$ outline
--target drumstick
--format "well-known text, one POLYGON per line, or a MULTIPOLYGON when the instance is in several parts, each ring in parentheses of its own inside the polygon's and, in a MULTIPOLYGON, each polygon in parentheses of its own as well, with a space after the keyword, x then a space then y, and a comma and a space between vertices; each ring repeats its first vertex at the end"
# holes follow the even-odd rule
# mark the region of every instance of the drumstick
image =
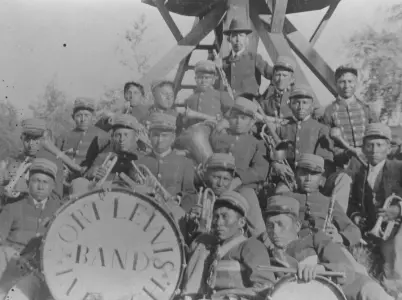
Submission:
MULTIPOLYGON (((293 274, 297 274, 297 269, 293 268, 280 267, 270 266, 264 266, 260 265, 256 267, 258 268, 257 269, 265 271, 278 272, 289 273, 293 274)), ((327 271, 323 271, 325 272, 317 272, 317 275, 332 277, 341 277, 345 278, 346 276, 347 275, 343 272, 327 271)))

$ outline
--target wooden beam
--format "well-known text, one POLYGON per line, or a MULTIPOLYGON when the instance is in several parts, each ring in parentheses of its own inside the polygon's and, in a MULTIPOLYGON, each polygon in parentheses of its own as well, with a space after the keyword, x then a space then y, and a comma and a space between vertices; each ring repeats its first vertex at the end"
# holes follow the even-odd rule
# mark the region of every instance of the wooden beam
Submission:
POLYGON ((286 12, 288 1, 289 0, 274 0, 273 10, 271 24, 271 33, 282 33, 283 29, 284 21, 286 16, 286 12))
POLYGON ((337 7, 340 1, 341 0, 338 0, 331 3, 327 11, 322 19, 311 37, 309 41, 312 46, 314 46, 318 39, 321 35, 323 31, 327 25, 329 20, 333 14, 337 7))
POLYGON ((170 14, 165 5, 163 0, 153 0, 153 2, 158 9, 163 18, 171 31, 176 41, 179 41, 183 39, 183 37, 179 29, 170 14))
POLYGON ((213 30, 214 30, 223 18, 226 11, 226 6, 224 2, 222 2, 214 8, 215 9, 210 12, 181 40, 155 65, 150 69, 148 73, 143 76, 140 80, 144 87, 149 86, 152 80, 166 76, 180 61, 193 51, 200 42, 213 30))

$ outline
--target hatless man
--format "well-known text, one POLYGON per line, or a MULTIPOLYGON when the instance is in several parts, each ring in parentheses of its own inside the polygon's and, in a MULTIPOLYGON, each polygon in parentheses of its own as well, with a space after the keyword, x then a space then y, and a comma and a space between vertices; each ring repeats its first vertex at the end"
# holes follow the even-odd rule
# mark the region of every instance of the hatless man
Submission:
POLYGON ((145 97, 145 93, 144 88, 141 84, 137 82, 132 81, 125 83, 124 88, 124 98, 126 102, 128 107, 125 113, 129 113, 136 118, 139 122, 143 122, 143 121, 147 116, 149 107, 144 103, 145 97))
MULTIPOLYGON (((269 248, 271 260, 271 264, 283 267, 292 267, 297 269, 297 275, 300 280, 307 282, 314 280, 317 275, 321 272, 329 271, 342 272, 346 274, 345 278, 339 277, 333 279, 341 288, 347 299, 354 300, 384 299, 388 300, 395 299, 386 293, 378 283, 367 276, 354 271, 347 257, 339 244, 335 243, 323 231, 318 231, 303 238, 299 236, 300 228, 299 216, 300 206, 299 201, 291 197, 282 195, 276 195, 270 199, 267 206, 265 215, 267 231, 269 237, 272 242, 269 248), (303 263, 303 259, 312 255, 317 255, 317 263, 303 263)), ((277 277, 283 276, 283 274, 277 273, 277 277)))
POLYGON ((402 251, 402 234, 400 225, 401 215, 401 203, 397 200, 391 201, 388 206, 384 207, 385 200, 392 195, 402 196, 402 162, 393 160, 387 160, 387 156, 390 151, 390 141, 392 137, 391 130, 387 125, 380 123, 371 123, 366 128, 363 141, 363 146, 362 150, 368 162, 368 167, 362 166, 353 173, 351 173, 353 179, 352 190, 348 213, 353 222, 359 226, 365 235, 374 227, 379 217, 382 217, 384 222, 397 222, 389 237, 385 237, 385 240, 369 235, 367 238, 374 251, 369 254, 373 255, 375 264, 380 264, 379 269, 381 270, 380 279, 383 285, 389 293, 398 294, 402 293, 402 251), (381 254, 379 258, 375 256, 375 249, 379 249, 381 254))
POLYGON ((0 213, 0 239, 1 243, 0 250, 0 290, 3 295, 14 285, 16 280, 22 275, 18 264, 19 254, 32 239, 43 235, 46 231, 47 226, 50 220, 61 206, 61 202, 59 197, 52 193, 58 171, 57 165, 53 162, 44 158, 35 158, 32 163, 29 170, 28 189, 28 193, 24 195, 20 201, 6 205, 0 213))
POLYGON ((257 111, 257 105, 245 98, 241 97, 237 97, 228 118, 229 128, 223 131, 215 131, 211 134, 210 139, 211 147, 215 153, 230 153, 234 156, 236 165, 236 172, 239 177, 239 186, 242 185, 256 189, 258 185, 263 183, 267 175, 269 164, 265 158, 266 150, 265 146, 262 141, 257 140, 254 136, 249 133, 255 122, 255 114, 257 111))
POLYGON ((252 31, 249 26, 245 24, 242 20, 235 18, 231 22, 228 29, 223 32, 227 37, 232 49, 229 55, 223 58, 222 63, 218 58, 217 63, 222 66, 223 70, 232 89, 235 97, 244 93, 250 93, 254 95, 259 95, 259 89, 261 82, 261 77, 263 76, 270 81, 272 77, 272 67, 264 60, 260 54, 251 52, 247 49, 248 45, 248 36, 252 31))

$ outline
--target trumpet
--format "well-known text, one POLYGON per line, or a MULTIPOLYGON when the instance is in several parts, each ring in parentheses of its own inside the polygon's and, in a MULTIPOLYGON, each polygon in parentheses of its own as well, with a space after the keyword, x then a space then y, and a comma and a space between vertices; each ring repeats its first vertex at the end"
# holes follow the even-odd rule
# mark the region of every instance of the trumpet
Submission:
POLYGON ((17 198, 20 194, 20 192, 18 192, 14 191, 14 189, 19 180, 28 170, 32 163, 30 162, 29 162, 31 158, 30 157, 26 157, 25 159, 20 165, 17 170, 15 175, 9 182, 5 188, 5 195, 10 198, 17 198))
POLYGON ((332 195, 329 206, 327 215, 326 216, 323 227, 323 231, 325 232, 328 228, 331 223, 332 223, 333 217, 333 213, 336 199, 336 195, 332 195))
MULTIPOLYGON (((159 195, 164 201, 169 201, 167 200, 172 199, 172 195, 166 190, 158 180, 146 166, 142 164, 137 165, 134 161, 130 161, 136 173, 137 177, 138 180, 141 185, 151 185, 153 188, 155 195, 159 195)), ((180 205, 180 201, 178 201, 179 203, 180 205)))
MULTIPOLYGON (((379 216, 376 222, 374 227, 369 231, 366 233, 370 236, 373 236, 381 239, 385 241, 389 239, 395 228, 398 225, 396 221, 388 221, 384 231, 382 228, 384 222, 382 216, 379 216)), ((383 206, 383 210, 389 208, 392 204, 392 202, 397 201, 402 208, 402 198, 398 196, 396 196, 394 192, 393 194, 386 199, 383 206)))
POLYGON ((337 142, 343 147, 354 154, 358 160, 362 163, 363 166, 367 168, 368 166, 367 162, 362 158, 360 153, 353 147, 348 144, 344 139, 342 136, 342 132, 340 128, 336 127, 332 127, 330 131, 330 136, 333 140, 337 142))
POLYGON ((104 176, 98 182, 95 177, 91 182, 90 186, 90 190, 95 189, 100 189, 105 182, 112 171, 117 162, 118 158, 116 154, 110 152, 105 159, 101 166, 101 168, 107 169, 106 170, 106 172, 104 176))

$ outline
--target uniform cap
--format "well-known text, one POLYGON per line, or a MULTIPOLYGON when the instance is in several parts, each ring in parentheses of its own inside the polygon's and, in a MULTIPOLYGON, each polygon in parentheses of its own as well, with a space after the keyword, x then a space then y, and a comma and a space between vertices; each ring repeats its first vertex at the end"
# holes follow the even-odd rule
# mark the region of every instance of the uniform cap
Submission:
POLYGON ((233 155, 226 153, 213 153, 208 159, 205 164, 205 169, 221 168, 222 169, 234 171, 236 169, 235 164, 235 159, 233 155))
POLYGON ((47 159, 43 158, 35 158, 32 163, 29 170, 30 170, 31 174, 36 172, 43 173, 50 176, 55 180, 56 176, 58 169, 57 165, 53 162, 47 159))
POLYGON ((233 32, 242 32, 248 34, 252 32, 251 28, 242 20, 235 18, 231 20, 231 22, 228 29, 222 32, 224 33, 222 34, 229 35, 233 32))
POLYGON ((301 168, 309 170, 313 172, 319 173, 323 173, 324 171, 324 158, 320 156, 314 154, 304 153, 305 154, 301 154, 297 162, 297 168, 301 168))
POLYGON ((289 98, 308 98, 313 99, 314 97, 312 89, 309 86, 301 84, 296 84, 298 85, 295 85, 290 93, 289 98))
POLYGON ((32 119, 27 119, 23 121, 22 122, 22 133, 34 136, 38 136, 38 137, 43 135, 46 129, 46 124, 45 120, 36 118, 30 118, 32 119))
POLYGON ((247 215, 249 209, 249 205, 247 199, 246 199, 240 194, 234 191, 226 191, 221 194, 219 198, 215 201, 215 205, 214 209, 217 205, 224 206, 226 205, 224 204, 228 204, 238 210, 245 216, 247 215))
POLYGON ((73 113, 75 113, 80 110, 88 110, 93 112, 95 109, 95 102, 93 99, 85 97, 80 97, 75 99, 73 109, 73 113))
POLYGON ((390 140, 392 140, 392 133, 390 127, 387 126, 387 125, 380 123, 372 123, 368 125, 367 125, 365 133, 364 138, 369 137, 375 136, 390 140))
POLYGON ((157 112, 153 112, 150 116, 148 120, 150 125, 149 126, 150 129, 159 129, 171 131, 175 131, 176 129, 176 117, 172 115, 164 113, 157 112))
POLYGON ((238 97, 237 97, 233 106, 232 109, 234 109, 243 113, 250 116, 254 117, 255 113, 257 113, 258 109, 258 108, 257 104, 252 101, 251 101, 246 98, 240 96, 238 97))
POLYGON ((174 87, 174 83, 172 81, 165 79, 157 79, 159 80, 154 80, 151 84, 151 91, 154 91, 154 89, 160 86, 167 84, 172 86, 173 89, 174 87))
POLYGON ((209 60, 203 60, 196 63, 194 69, 195 73, 201 72, 204 73, 216 74, 216 65, 213 61, 209 60))
POLYGON ((291 214, 295 216, 296 217, 298 217, 299 213, 300 205, 298 200, 289 196, 283 195, 276 195, 268 199, 266 208, 264 213, 266 216, 278 214, 291 214))
POLYGON ((294 59, 290 57, 286 56, 279 56, 276 61, 274 65, 274 69, 277 68, 282 68, 288 70, 292 72, 295 72, 296 67, 296 63, 294 59))
POLYGON ((351 73, 355 75, 356 76, 358 76, 358 72, 357 68, 354 67, 350 65, 340 65, 335 71, 335 80, 338 80, 343 74, 347 73, 351 73))
POLYGON ((129 114, 120 114, 115 117, 112 127, 113 129, 120 128, 126 128, 135 130, 139 130, 140 129, 140 125, 136 118, 133 116, 129 114))

